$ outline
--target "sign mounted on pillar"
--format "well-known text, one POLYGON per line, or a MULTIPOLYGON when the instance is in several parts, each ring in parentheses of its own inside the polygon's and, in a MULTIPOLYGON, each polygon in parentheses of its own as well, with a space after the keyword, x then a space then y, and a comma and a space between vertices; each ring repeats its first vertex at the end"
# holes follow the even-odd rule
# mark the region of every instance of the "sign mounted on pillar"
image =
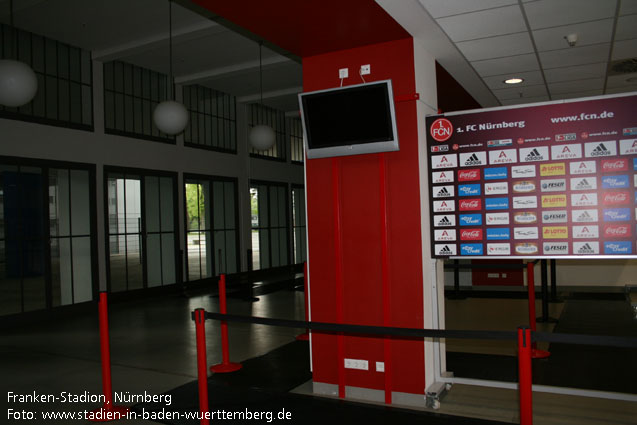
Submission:
POLYGON ((516 257, 551 258, 575 258, 592 257, 637 258, 637 114, 637 92, 626 95, 610 96, 459 112, 428 117, 426 122, 429 175, 430 229, 433 258, 465 257, 478 258, 516 257))

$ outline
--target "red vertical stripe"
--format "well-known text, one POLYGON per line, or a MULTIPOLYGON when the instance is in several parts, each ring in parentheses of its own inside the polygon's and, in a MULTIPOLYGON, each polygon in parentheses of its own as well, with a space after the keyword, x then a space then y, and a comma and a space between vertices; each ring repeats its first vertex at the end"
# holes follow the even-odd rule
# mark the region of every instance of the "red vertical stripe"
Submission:
MULTIPOLYGON (((335 246, 334 246, 336 306, 337 319, 337 323, 343 323, 344 319, 343 284, 342 242, 341 213, 340 190, 340 163, 338 158, 332 158, 332 184, 333 206, 334 234, 335 246)), ((345 398, 345 372, 344 361, 345 357, 344 350, 344 337, 342 333, 338 333, 337 340, 338 380, 338 389, 340 398, 345 398)))
MULTIPOLYGON (((386 169, 386 161, 384 152, 379 154, 379 177, 380 199, 381 229, 381 253, 383 308, 383 326, 391 326, 390 280, 389 271, 388 242, 387 194, 386 169)), ((391 356, 391 338, 386 336, 383 341, 384 369, 385 399, 386 404, 392 404, 391 356)))

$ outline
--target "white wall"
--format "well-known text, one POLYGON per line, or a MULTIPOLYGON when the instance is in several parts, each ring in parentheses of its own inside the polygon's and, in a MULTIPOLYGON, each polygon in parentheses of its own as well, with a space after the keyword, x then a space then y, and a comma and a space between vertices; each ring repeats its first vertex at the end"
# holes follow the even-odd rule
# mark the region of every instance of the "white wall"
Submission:
MULTIPOLYGON (((250 158, 248 154, 245 105, 237 103, 237 154, 222 153, 183 146, 183 138, 179 137, 176 145, 105 134, 103 111, 103 78, 101 62, 93 62, 93 80, 94 132, 83 131, 13 120, 0 119, 0 156, 9 156, 96 164, 97 233, 100 289, 106 288, 103 174, 104 165, 169 171, 178 173, 178 189, 179 223, 183 223, 183 173, 194 173, 238 178, 239 201, 242 224, 240 247, 243 268, 246 269, 246 250, 250 248, 250 220, 249 216, 248 179, 255 179, 287 183, 303 184, 303 166, 290 163, 289 147, 286 162, 250 158)), ((180 249, 185 250, 185 240, 181 228, 180 249)), ((181 91, 178 87, 176 91, 179 100, 181 91)))

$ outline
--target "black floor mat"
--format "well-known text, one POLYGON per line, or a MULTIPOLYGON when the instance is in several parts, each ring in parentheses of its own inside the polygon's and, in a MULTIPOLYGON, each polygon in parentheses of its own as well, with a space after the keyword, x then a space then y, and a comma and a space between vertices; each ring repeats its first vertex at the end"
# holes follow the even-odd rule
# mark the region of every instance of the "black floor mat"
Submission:
MULTIPOLYGON (((214 420, 225 419, 217 417, 221 412, 231 424, 243 424, 268 423, 285 418, 286 412, 290 417, 284 423, 315 425, 364 423, 369 424, 382 424, 395 423, 399 424, 458 425, 496 425, 500 422, 444 415, 434 413, 386 407, 289 393, 288 391, 311 378, 308 366, 309 351, 307 342, 293 342, 262 356, 245 361, 243 370, 228 374, 214 374, 208 379, 209 411, 215 414, 214 420), (255 413, 259 413, 260 418, 255 419, 255 413)), ((199 425, 199 419, 185 417, 186 413, 192 414, 198 411, 198 383, 194 381, 167 392, 171 395, 171 406, 155 403, 143 403, 132 407, 139 417, 162 423, 176 425, 199 425), (179 413, 180 417, 165 418, 171 412, 179 413)))

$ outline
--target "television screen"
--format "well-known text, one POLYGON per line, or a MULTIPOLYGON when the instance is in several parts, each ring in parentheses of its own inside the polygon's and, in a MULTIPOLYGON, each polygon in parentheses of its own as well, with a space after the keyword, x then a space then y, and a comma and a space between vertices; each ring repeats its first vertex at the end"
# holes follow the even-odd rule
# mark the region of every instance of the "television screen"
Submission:
POLYGON ((305 145, 308 158, 318 158, 373 153, 399 150, 391 80, 375 82, 299 94, 304 133, 305 145))

